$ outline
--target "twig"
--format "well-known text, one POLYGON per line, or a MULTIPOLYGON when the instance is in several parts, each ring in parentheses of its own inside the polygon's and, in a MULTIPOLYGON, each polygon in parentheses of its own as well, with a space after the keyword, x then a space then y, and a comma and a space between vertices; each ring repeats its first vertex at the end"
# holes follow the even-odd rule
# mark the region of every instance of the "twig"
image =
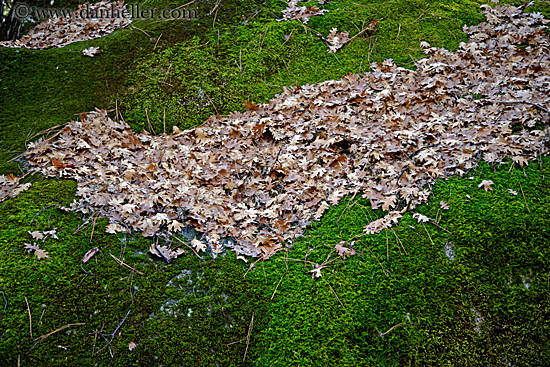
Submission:
POLYGON ((253 312, 249 326, 247 337, 247 342, 245 352, 243 358, 243 364, 245 361, 249 345, 251 332, 253 327, 254 316, 255 312, 253 312))
POLYGON ((164 107, 163 116, 163 126, 164 134, 166 134, 166 120, 165 122, 166 116, 166 110, 164 107))
POLYGON ((524 201, 529 212, 530 213, 531 213, 530 209, 526 200, 526 198, 524 194, 524 192, 522 188, 521 182, 519 182, 521 192, 524 199, 524 201))
POLYGON ((349 314, 346 308, 343 304, 334 290, 330 284, 323 279, 324 282, 328 285, 338 301, 346 313, 349 314))
POLYGON ((277 284, 275 289, 270 299, 270 300, 274 300, 273 299, 277 290, 283 279, 286 274, 285 272, 277 284))
POLYGON ((422 224, 432 244, 432 245, 436 246, 435 245, 428 231, 427 230, 427 229, 423 222, 422 223, 422 224))
POLYGON ((215 11, 212 27, 212 29, 215 29, 215 22, 216 22, 219 4, 221 3, 221 0, 218 0, 214 7, 210 13, 210 14, 215 11))
POLYGON ((401 29, 401 24, 399 23, 398 33, 396 39, 395 40, 397 41, 399 37, 401 29))
POLYGON ((171 84, 161 80, 158 80, 149 76, 144 74, 145 76, 146 77, 154 81, 156 81, 169 86, 173 87, 175 86, 171 84))
POLYGON ((160 40, 160 38, 161 38, 163 34, 161 33, 157 39, 155 44, 154 46, 154 50, 156 49, 157 45, 160 40))
POLYGON ((175 236, 173 237, 176 239, 193 251, 196 256, 201 259, 203 258, 198 254, 194 248, 186 243, 177 237, 175 236))
POLYGON ((415 23, 424 15, 425 15, 429 8, 429 6, 423 11, 425 12, 423 12, 412 22, 409 24, 413 24, 415 23))
POLYGON ((381 268, 386 276, 388 276, 388 275, 384 268, 382 264, 374 254, 370 248, 371 247, 367 247, 367 248, 370 252, 372 256, 376 259, 381 268))
POLYGON ((224 343, 225 346, 227 346, 239 343, 247 339, 245 338, 241 339, 240 340, 229 343, 225 344, 227 343, 224 343))
POLYGON ((32 318, 30 309, 27 298, 25 295, 25 301, 27 306, 29 318, 30 324, 30 335, 31 339, 33 339, 32 324, 32 318))
POLYGON ((132 27, 134 29, 136 29, 142 32, 149 37, 150 37, 150 35, 142 29, 134 26, 133 24, 132 27))
POLYGON ((145 108, 145 111, 148 124, 153 134, 156 134, 150 122, 148 114, 147 108, 145 108))
POLYGON ((72 326, 76 326, 85 325, 85 323, 74 323, 72 324, 68 324, 61 327, 47 334, 41 336, 37 338, 39 342, 54 334, 67 328, 72 326))
POLYGON ((98 217, 99 216, 95 216, 93 219, 92 224, 92 229, 89 242, 91 243, 92 241, 93 236, 95 228, 96 221, 98 217))
POLYGON ((258 261, 257 259, 254 263, 250 264, 249 268, 245 273, 243 276, 243 278, 245 278, 249 271, 253 268, 256 263, 262 259, 261 256, 259 259, 258 257, 258 261))
POLYGON ((57 204, 51 204, 43 208, 37 213, 34 215, 29 225, 32 225, 33 222, 38 215, 43 211, 49 208, 54 207, 59 207, 59 205, 57 204))
POLYGON ((379 20, 373 19, 369 25, 355 35, 346 42, 347 43, 351 42, 354 39, 363 33, 369 30, 374 30, 379 22, 385 19, 387 17, 384 17, 379 20))
POLYGON ((8 304, 7 298, 6 297, 4 291, 1 291, 2 294, 4 299, 5 303, 3 310, 2 318, 0 318, 0 320, 2 319, 5 314, 8 304))
POLYGON ((209 101, 212 105, 217 114, 217 115, 221 115, 220 114, 213 102, 210 98, 207 93, 204 93, 204 94, 208 99, 209 101))
MULTIPOLYGON (((97 354, 107 347, 110 346, 117 332, 125 321, 131 311, 131 309, 130 308, 122 321, 121 321, 115 329, 112 334, 106 334, 108 335, 112 336, 111 337, 110 341, 103 347, 96 352, 95 354, 97 354)), ((105 336, 101 335, 105 338, 106 340, 105 336)))
POLYGON ((405 325, 409 325, 409 323, 400 323, 396 325, 395 325, 385 332, 381 334, 379 334, 380 337, 385 335, 393 330, 398 327, 405 325))
POLYGON ((392 231, 396 238, 398 243, 402 247, 404 252, 406 253, 404 254, 408 254, 404 246, 399 238, 393 228, 390 228, 391 232, 392 231))
POLYGON ((111 253, 110 252, 110 256, 113 257, 118 264, 124 266, 137 273, 143 276, 145 274, 141 272, 132 267, 116 257, 111 253))

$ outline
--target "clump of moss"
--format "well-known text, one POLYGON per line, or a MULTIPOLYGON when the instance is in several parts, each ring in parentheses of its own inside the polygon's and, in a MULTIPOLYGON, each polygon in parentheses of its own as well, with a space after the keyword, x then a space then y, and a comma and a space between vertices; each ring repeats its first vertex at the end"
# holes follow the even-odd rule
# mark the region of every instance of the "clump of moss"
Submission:
MULTIPOLYGON (((0 362, 10 365, 97 365, 240 365, 275 366, 298 365, 537 365, 549 359, 548 248, 548 157, 525 168, 480 166, 471 176, 441 181, 435 186, 433 202, 416 210, 439 221, 424 227, 407 214, 393 231, 355 238, 356 257, 333 260, 318 279, 311 278, 312 263, 321 264, 336 257, 333 244, 361 235, 364 224, 383 214, 370 210, 368 202, 350 198, 331 210, 288 252, 252 266, 229 253, 224 257, 199 259, 190 253, 168 265, 146 254, 151 241, 138 236, 105 234, 106 220, 83 217, 49 205, 67 206, 74 198, 75 182, 31 177, 34 186, 16 199, 0 203, 0 286, 8 306, 0 308, 0 362), (24 243, 31 240, 28 231, 56 228, 60 239, 41 243, 51 258, 39 261, 24 250, 24 243), (102 251, 88 263, 82 264, 83 255, 95 245, 102 251), (482 178, 495 181, 494 191, 486 192, 476 186, 482 178), (69 324, 77 324, 52 334, 35 345, 38 338, 69 324), (116 263, 111 253, 145 276, 116 263), (449 211, 439 208, 439 201, 449 202, 449 211), (32 316, 33 339, 30 335, 29 308, 32 316), (506 193, 509 187, 519 192, 517 196, 506 193)), ((242 100, 265 101, 287 85, 311 83, 368 70, 368 63, 392 57, 398 65, 412 67, 414 59, 424 57, 418 43, 427 40, 431 45, 453 49, 465 38, 460 27, 482 21, 478 1, 402 1, 356 2, 336 0, 325 5, 332 12, 311 19, 307 26, 325 35, 334 26, 353 35, 375 18, 380 20, 377 33, 359 36, 335 55, 328 55, 324 43, 297 22, 274 22, 285 2, 222 2, 220 10, 194 22, 143 22, 104 38, 47 51, 0 49, 0 89, 11 91, 0 98, 0 173, 18 173, 24 162, 5 162, 23 149, 28 133, 52 127, 95 107, 119 108, 138 130, 146 126, 145 107, 156 132, 162 131, 165 109, 167 123, 191 128, 213 114, 242 109, 242 100), (96 45, 104 51, 96 58, 83 58, 81 50, 96 45)), ((178 2, 148 1, 148 6, 180 6, 178 2)), ((548 6, 538 1, 530 11, 542 11, 548 17, 548 6)), ((206 15, 216 4, 214 0, 199 3, 206 15)))
POLYGON ((363 226, 383 213, 372 211, 363 199, 353 199, 331 209, 288 253, 279 255, 248 275, 259 284, 267 284, 265 292, 270 295, 277 289, 270 307, 267 327, 259 333, 260 342, 255 352, 259 366, 306 365, 498 365, 503 363, 530 366, 550 357, 548 334, 550 311, 548 299, 547 272, 550 249, 546 245, 550 223, 547 214, 550 186, 543 176, 549 173, 550 159, 543 157, 542 162, 529 165, 525 170, 508 165, 495 169, 483 163, 469 178, 455 178, 438 182, 434 189, 434 197, 430 204, 419 207, 417 211, 435 220, 436 224, 420 224, 407 212, 397 228, 375 235, 361 236, 363 226), (334 244, 353 239, 358 254, 343 261, 335 254, 334 244), (315 265, 329 262, 329 266, 321 271, 323 277, 313 280, 309 272, 315 265), (495 181, 494 190, 486 192, 477 185, 483 179, 495 181), (450 210, 441 209, 439 201, 448 202, 450 210), (508 189, 518 190, 519 195, 508 194, 508 189))

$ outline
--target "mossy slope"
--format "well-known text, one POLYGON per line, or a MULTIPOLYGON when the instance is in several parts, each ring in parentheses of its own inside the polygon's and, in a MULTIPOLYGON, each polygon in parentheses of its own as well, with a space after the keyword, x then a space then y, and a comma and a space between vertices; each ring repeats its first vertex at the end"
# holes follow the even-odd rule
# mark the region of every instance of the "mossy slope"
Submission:
MULTIPOLYGON (((190 253, 168 265, 146 255, 151 239, 105 235, 105 219, 90 220, 82 229, 82 216, 61 211, 50 204, 67 205, 74 199, 75 182, 31 177, 33 188, 16 199, 0 204, 0 287, 8 304, 0 313, 0 362, 11 365, 77 365, 288 366, 495 365, 538 366, 549 360, 548 249, 548 192, 549 158, 543 158, 524 169, 482 165, 472 176, 438 182, 432 203, 417 210, 440 222, 421 226, 407 214, 394 232, 362 237, 355 243, 359 254, 322 270, 323 278, 311 279, 309 262, 324 263, 334 244, 360 234, 364 225, 382 213, 372 212, 364 201, 336 206, 288 252, 250 268, 231 253, 216 259, 199 259, 190 253), (27 231, 56 228, 60 239, 39 243, 51 256, 40 262, 22 248, 31 239, 27 231), (95 245, 102 250, 92 261, 82 266, 81 257, 95 245), (486 192, 476 186, 482 178, 494 180, 494 191, 486 192), (33 347, 38 337, 73 323, 82 323, 54 333, 33 347), (110 253, 146 275, 139 275, 116 263, 110 253), (442 247, 453 245, 456 260, 447 259, 442 247), (26 299, 31 312, 34 340, 30 336, 30 325, 26 299), (440 200, 449 202, 449 211, 439 210, 440 200), (519 192, 517 196, 506 193, 509 187, 519 192), (398 237, 407 253, 397 245, 398 237)), ((284 2, 223 1, 217 14, 208 14, 216 1, 200 1, 204 16, 199 22, 143 22, 104 38, 49 50, 0 50, 0 127, 0 173, 18 173, 24 162, 6 162, 23 149, 27 135, 57 125, 95 107, 118 108, 135 129, 148 128, 147 116, 157 132, 174 123, 187 128, 199 124, 210 115, 244 109, 243 100, 266 101, 286 85, 306 84, 340 77, 346 73, 367 71, 369 62, 393 58, 398 65, 411 67, 414 59, 421 58, 420 40, 454 50, 465 37, 460 27, 482 21, 478 1, 357 1, 335 0, 325 6, 332 12, 310 20, 308 27, 326 35, 332 27, 355 34, 374 18, 381 19, 376 33, 362 35, 334 55, 327 54, 325 45, 297 22, 275 22, 284 2), (96 58, 82 57, 81 49, 98 45, 104 52, 96 58)), ((147 6, 170 7, 182 2, 149 1, 147 6)), ((533 8, 549 16, 549 4, 539 1, 533 8)))

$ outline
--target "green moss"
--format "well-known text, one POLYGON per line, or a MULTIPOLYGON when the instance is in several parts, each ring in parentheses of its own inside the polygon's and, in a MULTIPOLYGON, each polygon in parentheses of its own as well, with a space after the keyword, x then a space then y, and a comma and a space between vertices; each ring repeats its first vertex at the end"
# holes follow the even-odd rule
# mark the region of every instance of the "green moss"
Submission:
MULTIPOLYGON (((548 285, 548 180, 550 160, 545 158, 524 168, 481 166, 468 177, 440 181, 435 187, 433 201, 417 210, 439 222, 422 226, 407 213, 394 231, 355 239, 356 256, 333 260, 320 279, 311 279, 311 262, 320 264, 335 257, 333 245, 361 234, 365 224, 383 213, 370 210, 367 202, 350 198, 328 212, 288 251, 251 267, 231 253, 216 259, 200 259, 189 253, 167 265, 146 254, 152 240, 137 235, 105 235, 106 219, 90 220, 84 227, 82 214, 66 213, 51 204, 66 206, 74 199, 75 182, 31 176, 33 187, 15 199, 0 204, 0 288, 8 301, 4 312, 0 296, 0 365, 25 365, 223 365, 289 366, 500 365, 530 366, 550 359, 548 285), (40 261, 22 247, 32 240, 27 231, 57 229, 59 238, 38 243, 51 257, 40 261), (88 264, 80 263, 85 253, 96 245, 102 250, 88 264), (486 192, 476 186, 483 179, 495 181, 494 190, 486 192), (58 331, 35 345, 38 337, 74 323, 84 323, 58 331), (117 263, 110 253, 144 274, 140 275, 117 263), (453 245, 456 260, 447 258, 442 248, 453 245), (34 338, 30 337, 27 298, 31 312, 34 338), (485 319, 476 331, 476 311, 485 319), (440 210, 438 202, 448 201, 450 210, 440 210), (510 187, 519 193, 516 197, 506 192, 510 187), (131 341, 138 346, 130 352, 131 341)), ((207 15, 217 1, 200 1, 201 20, 190 22, 142 22, 104 38, 55 49, 37 51, 0 49, 0 89, 5 92, 0 100, 0 173, 16 173, 24 169, 24 161, 6 162, 23 149, 28 135, 64 122, 95 107, 118 109, 136 129, 148 128, 146 112, 157 134, 166 126, 194 127, 212 114, 244 109, 243 100, 266 101, 286 86, 338 78, 349 72, 367 72, 369 63, 392 57, 399 66, 412 67, 414 59, 423 57, 419 41, 454 50, 465 38, 461 26, 480 22, 479 1, 360 1, 335 0, 323 6, 332 11, 309 21, 308 27, 326 35, 333 26, 354 35, 375 18, 380 20, 377 32, 359 36, 333 56, 315 34, 296 22, 276 22, 285 3, 246 1, 222 1, 218 13, 207 15), (95 58, 82 57, 81 49, 98 45, 104 52, 95 58)), ((549 5, 538 1, 531 10, 549 15, 549 5)), ((173 7, 181 2, 151 1, 146 6, 173 7)))
MULTIPOLYGON (((356 200, 354 205, 345 202, 327 213, 294 247, 288 255, 279 255, 248 275, 258 283, 267 283, 266 294, 272 294, 276 284, 283 277, 271 304, 268 326, 260 334, 260 345, 255 349, 258 366, 312 365, 402 365, 475 366, 498 365, 509 362, 514 365, 533 366, 550 357, 548 334, 550 311, 548 300, 547 273, 550 250, 546 245, 550 227, 548 215, 550 185, 543 178, 537 162, 523 170, 516 168, 508 173, 509 166, 499 168, 496 172, 484 164, 472 174, 473 180, 462 178, 440 181, 434 188, 435 195, 430 204, 418 208, 418 212, 438 220, 439 226, 426 223, 426 229, 407 213, 394 231, 362 237, 354 244, 359 254, 341 262, 333 250, 334 244, 361 234, 363 226, 382 213, 371 211, 363 200, 356 200), (320 264, 329 259, 334 265, 322 270, 322 277, 313 281, 307 271, 313 267, 303 262, 308 261, 320 264), (494 191, 486 192, 477 186, 482 179, 495 181, 494 191), (452 261, 445 255, 444 248, 452 244, 456 256, 452 261), (443 212, 438 205, 441 200, 449 203, 450 209, 443 212), (478 327, 475 322, 476 311, 485 319, 478 327), (508 194, 508 188, 521 192, 516 196, 508 194)), ((548 176, 550 159, 544 158, 541 167, 548 176)))

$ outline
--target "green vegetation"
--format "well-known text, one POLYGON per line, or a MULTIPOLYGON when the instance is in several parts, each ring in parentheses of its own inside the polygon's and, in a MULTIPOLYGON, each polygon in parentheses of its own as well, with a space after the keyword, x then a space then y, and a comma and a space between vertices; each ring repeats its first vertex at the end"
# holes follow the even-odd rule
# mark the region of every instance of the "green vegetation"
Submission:
MULTIPOLYGON (((232 253, 199 259, 190 252, 168 265, 147 255, 151 239, 105 234, 105 219, 90 219, 84 227, 82 214, 66 213, 51 204, 66 206, 74 199, 75 182, 31 176, 33 187, 18 198, 0 203, 0 351, 1 365, 92 365, 307 366, 492 365, 536 366, 550 359, 550 315, 548 273, 550 266, 549 157, 523 168, 506 166, 493 167, 483 164, 466 177, 439 181, 431 202, 416 211, 438 220, 438 225, 417 223, 408 213, 393 231, 355 239, 356 256, 333 260, 318 279, 311 278, 311 262, 320 264, 335 258, 334 244, 361 235, 363 226, 382 212, 370 210, 368 202, 350 198, 332 209, 287 252, 280 252, 267 262, 257 262, 252 269, 232 253), (59 240, 37 241, 51 258, 38 260, 22 247, 33 240, 27 231, 46 230, 57 228, 59 240), (81 257, 94 246, 102 250, 84 266, 81 257), (486 192, 477 186, 481 180, 494 180, 494 190, 486 192), (145 275, 140 275, 117 263, 110 253, 145 275), (454 249, 454 261, 445 256, 444 248, 454 249), (441 210, 439 201, 448 202, 450 210, 441 210), (39 340, 67 324, 75 324, 39 340), (29 309, 32 317, 32 338, 30 332, 29 309)), ((164 113, 167 126, 193 127, 211 115, 244 109, 243 100, 266 101, 286 85, 313 83, 367 70, 370 62, 393 58, 399 66, 413 67, 413 60, 423 57, 419 41, 454 50, 466 38, 460 27, 482 21, 478 1, 360 1, 334 0, 324 6, 332 12, 310 20, 307 26, 326 36, 333 26, 354 36, 374 18, 381 20, 377 32, 359 36, 334 55, 326 53, 326 45, 298 22, 276 22, 284 2, 223 1, 217 14, 207 15, 216 1, 200 2, 202 20, 190 22, 142 22, 104 38, 44 51, 0 49, 0 174, 20 174, 24 161, 7 162, 24 149, 26 138, 96 107, 119 110, 135 129, 148 128, 147 117, 157 133, 163 130, 164 113), (93 58, 83 57, 80 50, 98 45, 104 53, 93 58)), ((167 8, 183 4, 176 1, 148 1, 146 5, 167 8)), ((549 18, 549 3, 537 2, 529 11, 541 11, 549 18)))

